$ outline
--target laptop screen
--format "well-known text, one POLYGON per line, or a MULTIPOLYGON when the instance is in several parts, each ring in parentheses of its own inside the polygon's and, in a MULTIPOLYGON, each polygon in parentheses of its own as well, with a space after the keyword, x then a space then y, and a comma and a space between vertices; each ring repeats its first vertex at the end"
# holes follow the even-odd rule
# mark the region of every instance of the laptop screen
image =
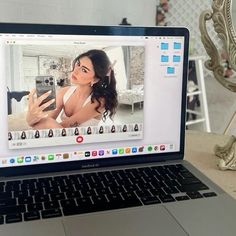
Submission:
POLYGON ((174 28, 106 26, 63 26, 19 24, 0 24, 0 101, 1 120, 0 125, 1 134, 0 167, 5 174, 20 169, 22 173, 27 172, 76 168, 98 167, 102 165, 106 165, 175 159, 183 154, 185 113, 185 92, 187 65, 188 31, 183 28, 174 28))

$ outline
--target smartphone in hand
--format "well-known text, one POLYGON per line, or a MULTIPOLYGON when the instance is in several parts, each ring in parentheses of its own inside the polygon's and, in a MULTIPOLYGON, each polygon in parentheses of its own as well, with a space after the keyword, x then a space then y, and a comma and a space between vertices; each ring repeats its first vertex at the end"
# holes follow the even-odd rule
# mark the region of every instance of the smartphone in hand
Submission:
MULTIPOLYGON (((51 92, 47 98, 42 101, 41 105, 47 102, 52 99, 56 99, 56 90, 55 80, 53 76, 36 76, 35 80, 36 86, 36 91, 37 97, 39 97, 43 94, 49 91, 51 91, 51 92)), ((48 111, 56 109, 56 100, 54 102, 44 109, 44 111, 48 111)))

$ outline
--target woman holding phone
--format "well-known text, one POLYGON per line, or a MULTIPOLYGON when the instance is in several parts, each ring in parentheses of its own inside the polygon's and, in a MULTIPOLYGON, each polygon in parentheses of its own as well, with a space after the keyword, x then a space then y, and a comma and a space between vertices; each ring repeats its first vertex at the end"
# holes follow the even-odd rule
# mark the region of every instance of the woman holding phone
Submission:
POLYGON ((72 70, 70 78, 71 86, 69 86, 59 89, 56 95, 56 109, 51 111, 43 111, 48 107, 55 102, 55 99, 51 99, 45 103, 41 103, 50 95, 51 91, 44 94, 37 98, 36 95, 36 89, 32 90, 29 96, 28 110, 26 118, 28 125, 35 129, 62 128, 81 126, 90 126, 97 125, 101 120, 105 120, 109 116, 111 119, 115 113, 118 103, 117 99, 116 82, 112 65, 106 53, 102 50, 93 49, 82 54, 75 58, 72 64, 72 70))

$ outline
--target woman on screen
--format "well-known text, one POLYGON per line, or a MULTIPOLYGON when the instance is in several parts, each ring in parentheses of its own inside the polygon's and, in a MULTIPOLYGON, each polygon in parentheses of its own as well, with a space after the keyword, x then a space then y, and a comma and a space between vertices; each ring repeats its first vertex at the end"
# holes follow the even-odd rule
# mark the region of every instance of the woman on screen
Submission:
POLYGON ((48 107, 55 102, 55 98, 43 104, 42 101, 46 99, 50 94, 50 91, 37 98, 36 95, 36 89, 32 90, 29 96, 28 112, 26 118, 28 124, 35 129, 62 128, 80 126, 92 126, 97 125, 101 120, 105 120, 109 115, 110 119, 115 113, 118 104, 117 99, 116 83, 113 68, 107 55, 104 51, 93 49, 95 50, 90 50, 82 54, 75 58, 72 64, 72 72, 70 77, 71 85, 60 89, 56 95, 56 109, 51 111, 43 111, 48 107))

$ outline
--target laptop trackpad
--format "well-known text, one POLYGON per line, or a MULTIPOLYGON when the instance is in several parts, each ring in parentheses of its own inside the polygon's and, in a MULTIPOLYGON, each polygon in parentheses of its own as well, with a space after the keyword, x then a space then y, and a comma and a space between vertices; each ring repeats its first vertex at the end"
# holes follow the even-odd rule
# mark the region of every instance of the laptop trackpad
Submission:
POLYGON ((149 206, 151 207, 134 208, 118 210, 114 211, 100 212, 92 214, 83 215, 64 218, 63 220, 64 228, 65 226, 66 235, 71 236, 112 236, 129 236, 133 235, 138 236, 149 235, 147 236, 166 235, 171 235, 180 236, 187 235, 174 219, 167 211, 164 207, 160 206, 149 206))

